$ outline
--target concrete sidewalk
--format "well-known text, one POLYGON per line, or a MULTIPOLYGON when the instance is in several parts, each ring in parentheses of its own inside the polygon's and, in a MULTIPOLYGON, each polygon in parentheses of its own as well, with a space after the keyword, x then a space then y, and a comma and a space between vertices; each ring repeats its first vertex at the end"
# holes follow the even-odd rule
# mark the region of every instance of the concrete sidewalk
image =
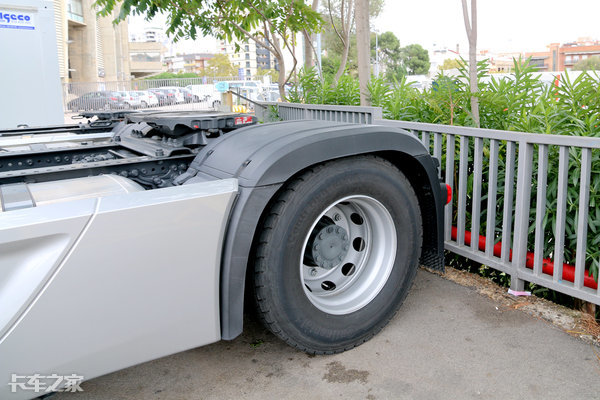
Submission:
POLYGON ((185 399, 373 399, 600 399, 600 374, 599 349, 569 336, 554 326, 517 310, 507 309, 472 290, 425 271, 419 271, 411 293, 398 314, 384 330, 372 340, 352 351, 332 356, 308 356, 285 345, 255 322, 248 322, 243 335, 232 342, 221 342, 150 362, 83 383, 84 392, 76 395, 64 393, 53 396, 51 400, 185 399))

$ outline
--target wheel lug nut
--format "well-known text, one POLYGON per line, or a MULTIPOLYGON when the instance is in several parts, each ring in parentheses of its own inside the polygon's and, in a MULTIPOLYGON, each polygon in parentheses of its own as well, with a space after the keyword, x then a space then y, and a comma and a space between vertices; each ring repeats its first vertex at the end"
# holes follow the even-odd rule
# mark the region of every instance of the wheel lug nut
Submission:
POLYGON ((339 226, 336 230, 336 233, 339 233, 337 234, 341 233, 341 229, 339 226))
POLYGON ((313 248, 315 249, 313 250, 318 250, 320 246, 318 245, 320 244, 315 244, 313 248))
POLYGON ((312 276, 316 276, 317 274, 317 270, 314 268, 312 268, 310 272, 311 277, 312 276))
POLYGON ((348 237, 345 233, 343 236, 343 240, 347 240, 348 238, 348 237))
POLYGON ((348 245, 344 245, 343 249, 346 250, 348 250, 349 246, 348 245))
POLYGON ((333 232, 333 228, 332 227, 328 227, 327 230, 328 233, 332 233, 333 232))
POLYGON ((343 260, 341 259, 343 259, 341 255, 339 257, 338 255, 338 260, 341 261, 343 260))
POLYGON ((341 218, 340 214, 337 214, 337 212, 334 216, 334 220, 336 221, 340 221, 341 219, 341 218))
POLYGON ((320 233, 319 235, 319 239, 321 239, 321 241, 324 237, 323 233, 320 233))

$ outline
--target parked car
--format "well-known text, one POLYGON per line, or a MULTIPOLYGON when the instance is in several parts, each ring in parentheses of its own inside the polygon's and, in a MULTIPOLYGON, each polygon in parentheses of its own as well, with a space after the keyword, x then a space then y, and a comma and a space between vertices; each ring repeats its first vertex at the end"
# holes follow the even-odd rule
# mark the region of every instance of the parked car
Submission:
POLYGON ((67 103, 67 108, 72 111, 105 109, 114 109, 121 108, 122 104, 122 97, 120 92, 110 91, 96 91, 87 93, 77 98, 72 100, 67 103))
POLYGON ((121 91, 121 101, 122 103, 121 108, 125 109, 138 108, 142 106, 142 101, 139 95, 134 91, 121 91))
POLYGON ((153 107, 159 105, 159 101, 156 95, 153 93, 149 91, 134 91, 131 93, 135 93, 140 97, 141 101, 141 106, 142 108, 153 107))
POLYGON ((200 100, 199 96, 195 95, 194 95, 192 91, 186 88, 181 88, 179 89, 183 92, 184 98, 185 103, 197 102, 201 101, 200 100))
POLYGON ((160 89, 166 89, 168 90, 175 95, 176 103, 183 103, 185 102, 185 98, 183 90, 182 89, 184 88, 171 86, 169 87, 160 87, 160 89))
POLYGON ((159 105, 163 106, 166 105, 170 105, 175 104, 177 103, 177 99, 176 92, 171 89, 157 88, 153 89, 150 90, 157 95, 159 100, 159 105))
POLYGON ((147 90, 155 96, 158 102, 158 105, 161 106, 169 104, 167 95, 164 91, 159 89, 154 88, 147 90))

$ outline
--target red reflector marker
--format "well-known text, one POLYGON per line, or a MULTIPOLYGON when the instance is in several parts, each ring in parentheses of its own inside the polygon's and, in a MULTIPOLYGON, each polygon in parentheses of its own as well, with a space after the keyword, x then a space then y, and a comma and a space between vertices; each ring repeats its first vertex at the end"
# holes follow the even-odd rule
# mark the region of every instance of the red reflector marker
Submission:
POLYGON ((447 195, 446 204, 449 204, 451 202, 452 198, 452 189, 450 185, 446 184, 447 195))

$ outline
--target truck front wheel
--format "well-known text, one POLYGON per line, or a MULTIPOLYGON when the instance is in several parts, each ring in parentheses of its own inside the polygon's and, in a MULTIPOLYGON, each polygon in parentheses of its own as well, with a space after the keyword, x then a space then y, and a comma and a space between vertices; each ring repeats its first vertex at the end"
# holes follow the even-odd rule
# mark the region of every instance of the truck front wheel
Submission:
POLYGON ((361 156, 329 162, 312 168, 288 183, 273 202, 264 219, 255 254, 254 267, 254 297, 260 318, 272 332, 291 345, 311 354, 330 354, 350 349, 367 341, 383 328, 395 314, 409 291, 417 269, 422 240, 422 222, 417 197, 410 183, 401 171, 384 159, 372 156, 361 156))

